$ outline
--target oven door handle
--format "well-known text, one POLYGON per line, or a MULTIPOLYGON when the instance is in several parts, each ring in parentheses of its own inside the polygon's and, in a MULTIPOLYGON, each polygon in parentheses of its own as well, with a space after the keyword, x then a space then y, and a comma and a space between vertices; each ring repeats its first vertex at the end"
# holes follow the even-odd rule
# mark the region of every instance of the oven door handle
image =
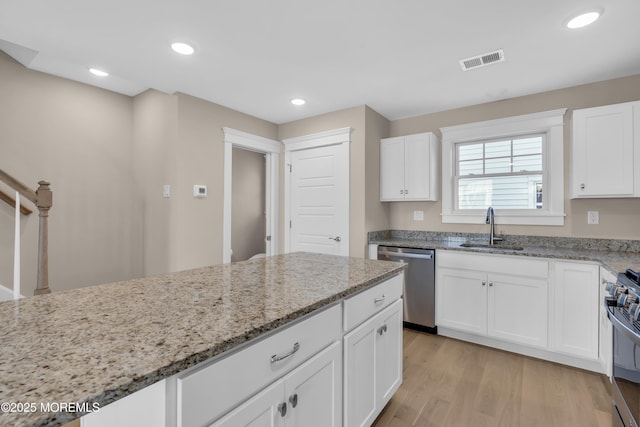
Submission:
POLYGON ((607 308, 609 320, 612 322, 613 327, 622 333, 634 343, 635 345, 640 346, 640 336, 623 323, 618 319, 617 320, 616 316, 607 308))

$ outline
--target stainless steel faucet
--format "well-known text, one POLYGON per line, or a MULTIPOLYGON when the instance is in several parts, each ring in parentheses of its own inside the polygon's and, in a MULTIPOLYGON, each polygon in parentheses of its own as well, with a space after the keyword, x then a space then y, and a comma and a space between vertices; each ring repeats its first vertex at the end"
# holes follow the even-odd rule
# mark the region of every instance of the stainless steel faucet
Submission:
POLYGON ((489 245, 493 245, 495 240, 495 227, 494 214, 494 210, 492 206, 489 206, 487 210, 485 223, 490 225, 489 240, 489 245))

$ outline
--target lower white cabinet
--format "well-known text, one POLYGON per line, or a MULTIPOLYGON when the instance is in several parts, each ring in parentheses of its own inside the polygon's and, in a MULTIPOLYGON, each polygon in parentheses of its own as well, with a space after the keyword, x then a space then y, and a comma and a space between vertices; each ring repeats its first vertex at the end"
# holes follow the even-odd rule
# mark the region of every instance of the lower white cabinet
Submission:
POLYGON ((80 421, 82 427, 109 427, 118 426, 127 427, 132 426, 148 427, 163 426, 166 424, 166 395, 165 391, 166 381, 162 380, 134 393, 101 408, 97 411, 83 416, 80 421))
POLYGON ((336 427, 341 425, 342 407, 342 347, 340 342, 336 342, 297 368, 282 379, 271 385, 232 411, 223 418, 211 425, 215 427, 262 426, 289 426, 336 427))
POLYGON ((547 265, 546 261, 534 260, 529 265, 521 259, 514 265, 509 257, 468 254, 440 253, 437 258, 439 262, 436 281, 437 309, 437 325, 484 336, 537 347, 546 347, 548 318, 547 305, 547 265))
POLYGON ((617 277, 602 267, 600 267, 600 277, 599 320, 599 361, 604 372, 610 377, 612 376, 612 361, 613 339, 613 327, 608 317, 608 311, 604 304, 604 298, 610 294, 606 291, 606 283, 616 283, 617 277))
POLYGON ((344 365, 345 369, 344 384, 345 403, 344 408, 344 426, 354 427, 367 426, 371 425, 381 411, 402 383, 402 301, 400 299, 365 322, 346 335, 344 339, 344 365))
POLYGON ((595 360, 599 359, 599 346, 598 342, 599 330, 600 299, 599 280, 599 269, 598 265, 573 262, 563 262, 557 261, 552 263, 553 272, 552 296, 551 302, 553 307, 551 322, 553 334, 551 350, 562 353, 595 360))

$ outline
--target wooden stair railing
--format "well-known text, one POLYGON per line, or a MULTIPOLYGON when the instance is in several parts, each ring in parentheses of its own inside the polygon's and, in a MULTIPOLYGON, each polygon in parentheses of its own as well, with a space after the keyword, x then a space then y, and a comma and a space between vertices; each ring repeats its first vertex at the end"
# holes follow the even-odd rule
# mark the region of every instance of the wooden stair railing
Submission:
MULTIPOLYGON (((16 191, 23 197, 29 200, 38 208, 39 214, 38 262, 37 285, 33 295, 38 295, 52 293, 49 287, 48 272, 48 219, 49 211, 52 206, 52 191, 50 188, 50 183, 46 181, 38 181, 39 187, 35 191, 0 169, 0 180, 16 191)), ((15 207, 15 200, 9 196, 6 196, 12 200, 15 207)), ((0 197, 1 199, 6 201, 5 197, 0 197)))

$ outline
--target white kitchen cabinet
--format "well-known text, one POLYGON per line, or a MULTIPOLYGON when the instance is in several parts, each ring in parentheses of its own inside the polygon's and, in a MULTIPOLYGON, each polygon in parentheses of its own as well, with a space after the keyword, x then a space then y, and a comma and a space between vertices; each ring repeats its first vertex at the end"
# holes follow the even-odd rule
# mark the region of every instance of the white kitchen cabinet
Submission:
POLYGON ((342 340, 342 308, 340 304, 335 305, 281 330, 238 351, 214 361, 200 365, 187 372, 179 374, 176 383, 177 413, 177 427, 187 427, 207 425, 243 404, 255 394, 275 383, 332 344, 342 340))
POLYGON ((438 167, 438 142, 436 137, 432 132, 384 139, 380 140, 380 201, 437 201, 439 180, 438 167))
POLYGON ((640 174, 634 171, 634 165, 640 161, 640 101, 577 110, 573 112, 571 171, 571 198, 640 197, 640 174))
POLYGON ((535 278, 498 274, 491 274, 487 275, 488 318, 487 335, 493 337, 508 341, 537 347, 546 348, 547 344, 548 306, 547 296, 548 284, 546 279, 535 278))
POLYGON ((437 318, 437 325, 465 331, 481 335, 487 335, 487 307, 486 284, 486 272, 481 272, 438 267, 436 284, 437 308, 436 312, 437 318))
POLYGON ((344 362, 345 372, 344 379, 345 412, 344 426, 370 426, 401 384, 402 380, 402 300, 398 299, 390 306, 378 313, 346 335, 344 339, 344 362))
POLYGON ((151 427, 164 426, 166 422, 166 381, 162 380, 101 408, 96 412, 90 413, 82 417, 80 421, 82 427, 111 427, 115 426, 132 427, 151 427))
POLYGON ((611 378, 612 372, 613 327, 608 317, 608 311, 604 304, 604 298, 610 294, 605 290, 607 283, 616 283, 617 277, 603 267, 600 267, 600 278, 599 317, 599 360, 604 372, 611 378))
POLYGON ((213 424, 212 427, 267 426, 273 427, 284 426, 336 427, 341 425, 342 409, 342 349, 341 342, 338 341, 309 360, 283 378, 256 395, 213 424))
POLYGON ((436 322, 439 328, 444 327, 514 343, 546 348, 547 340, 548 310, 547 312, 548 285, 547 281, 548 265, 546 261, 488 255, 447 252, 440 252, 436 258, 438 263, 436 283, 436 322))
POLYGON ((599 359, 599 347, 598 343, 599 327, 599 266, 592 264, 573 262, 556 261, 551 264, 553 269, 552 296, 552 306, 551 329, 553 338, 551 345, 552 350, 558 352, 595 360, 599 359))

